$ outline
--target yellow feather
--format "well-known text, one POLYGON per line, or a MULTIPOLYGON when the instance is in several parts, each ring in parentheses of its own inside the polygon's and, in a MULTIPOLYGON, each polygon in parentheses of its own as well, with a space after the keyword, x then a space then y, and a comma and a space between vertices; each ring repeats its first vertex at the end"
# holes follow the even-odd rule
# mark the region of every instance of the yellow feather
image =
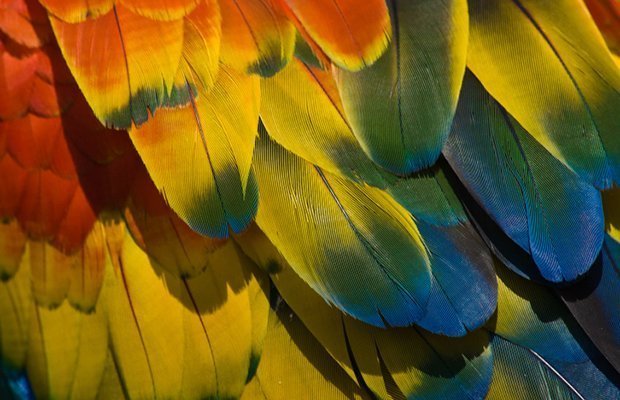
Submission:
POLYGON ((14 370, 18 370, 24 367, 27 353, 31 314, 34 302, 32 295, 30 276, 30 258, 27 248, 15 275, 7 281, 0 281, 0 314, 1 318, 0 329, 0 351, 4 365, 14 370))
POLYGON ((105 315, 101 309, 91 314, 86 314, 73 308, 68 302, 64 302, 60 307, 52 310, 33 304, 26 368, 31 385, 37 398, 69 398, 84 399, 93 398, 99 386, 104 371, 107 352, 108 338, 105 315))

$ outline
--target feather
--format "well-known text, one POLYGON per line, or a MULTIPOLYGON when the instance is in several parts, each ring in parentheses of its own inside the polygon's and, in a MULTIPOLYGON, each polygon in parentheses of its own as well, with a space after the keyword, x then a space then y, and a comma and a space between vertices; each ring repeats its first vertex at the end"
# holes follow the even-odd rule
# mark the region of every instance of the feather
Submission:
POLYGON ((571 281, 584 274, 595 260, 602 245, 603 227, 602 203, 599 192, 568 169, 541 146, 502 108, 485 92, 474 76, 468 75, 465 81, 459 107, 451 135, 444 150, 446 158, 461 180, 476 200, 511 239, 532 256, 541 274, 546 280, 554 282, 571 281))
POLYGON ((0 8, 0 30, 7 35, 13 40, 21 45, 31 48, 37 48, 49 42, 53 35, 47 16, 47 13, 38 0, 14 0, 9 2, 5 1, 0 8))
POLYGON ((620 298, 617 293, 620 288, 620 243, 610 236, 606 236, 600 257, 585 278, 576 284, 559 291, 569 310, 601 352, 616 369, 620 371, 620 298))
POLYGON ((107 399, 112 399, 127 400, 127 396, 124 389, 118 369, 117 365, 115 364, 111 350, 108 347, 108 352, 103 375, 98 389, 96 399, 100 400, 107 399))
POLYGON ((233 232, 239 232, 246 228, 255 214, 259 195, 251 168, 251 163, 258 120, 259 87, 258 78, 241 74, 229 68, 222 68, 215 85, 209 93, 201 93, 197 98, 188 83, 186 90, 192 99, 189 105, 179 108, 162 109, 147 123, 130 131, 130 136, 153 181, 173 210, 195 231, 213 237, 226 238, 230 227, 233 232), (177 131, 170 135, 171 126, 177 131))
POLYGON ((571 400, 584 399, 572 387, 556 375, 556 371, 552 369, 549 365, 536 354, 501 338, 494 335, 492 342, 494 361, 494 373, 487 399, 492 400, 501 400, 505 399, 518 400, 532 400, 536 399, 559 400, 571 400))
POLYGON ((576 0, 561 0, 552 4, 533 0, 479 0, 470 2, 471 27, 468 65, 492 96, 540 143, 555 157, 567 165, 585 180, 600 188, 606 188, 620 179, 620 141, 616 133, 620 128, 620 120, 614 117, 614 111, 620 108, 620 72, 613 62, 602 38, 583 4, 576 0))
MULTIPOLYGON (((21 50, 15 46, 10 46, 10 42, 4 41, 0 45, 0 73, 3 79, 0 82, 0 90, 4 93, 11 93, 11 96, 3 96, 0 100, 0 119, 5 120, 17 118, 23 116, 29 109, 32 99, 32 94, 37 66, 39 60, 39 56, 37 52, 33 52, 21 50)), ((7 128, 2 127, 3 131, 7 128)), ((1 124, 7 124, 7 121, 1 124)))
POLYGON ((295 44, 295 27, 288 19, 278 0, 220 0, 222 12, 222 62, 244 72, 257 74, 268 77, 272 76, 285 66, 292 57, 295 44))
POLYGON ((28 352, 26 367, 29 380, 36 398, 85 398, 97 390, 104 371, 108 341, 105 316, 102 310, 88 315, 76 310, 66 302, 55 311, 34 305, 30 328, 28 352))
POLYGON ((426 315, 416 324, 434 333, 456 336, 462 336, 484 324, 492 315, 496 307, 497 287, 492 259, 490 252, 478 235, 467 216, 444 172, 447 167, 444 161, 437 166, 408 178, 402 178, 387 187, 386 191, 412 214, 430 254, 431 270, 433 281, 426 315))
POLYGON ((211 254, 218 248, 224 245, 224 240, 211 238, 200 235, 187 226, 169 207, 148 176, 147 171, 142 171, 137 177, 124 215, 127 226, 133 238, 143 251, 169 273, 179 277, 190 277, 198 275, 208 268, 211 254))
POLYGON ((8 219, 15 216, 19 207, 24 190, 27 176, 27 172, 17 164, 13 158, 4 156, 0 160, 0 174, 2 177, 2 185, 0 185, 0 216, 4 219, 8 219))
POLYGON ((556 294, 551 290, 533 283, 507 271, 503 266, 497 265, 499 289, 497 317, 487 325, 487 329, 504 339, 527 350, 542 368, 545 375, 554 375, 561 385, 567 386, 569 392, 576 394, 576 398, 618 398, 620 391, 617 385, 620 380, 620 375, 607 365, 601 354, 596 350, 583 332, 571 317, 556 294))
POLYGON ((103 283, 107 254, 105 244, 104 226, 100 223, 97 223, 90 232, 78 254, 70 272, 70 279, 71 281, 67 295, 68 302, 76 309, 86 313, 92 313, 95 309, 103 283))
MULTIPOLYGON (((269 329, 268 325, 270 318, 270 312, 269 297, 272 285, 267 275, 253 264, 247 261, 247 266, 251 265, 250 269, 254 279, 251 279, 248 284, 248 295, 250 306, 252 328, 250 361, 246 381, 246 385, 256 376, 257 370, 262 360, 266 339, 269 329)), ((239 248, 236 248, 238 254, 243 254, 239 248)), ((245 261, 247 259, 242 256, 245 261)))
POLYGON ((283 301, 279 298, 270 313, 264 352, 257 374, 245 389, 242 400, 255 400, 259 399, 270 400, 311 397, 329 400, 346 399, 362 399, 367 397, 357 385, 342 369, 305 327, 301 321, 283 301))
POLYGON ((171 21, 157 21, 134 14, 123 6, 117 4, 111 11, 95 19, 90 19, 76 24, 72 24, 55 17, 50 18, 58 43, 68 66, 98 119, 108 127, 121 128, 129 128, 133 122, 138 125, 144 123, 155 110, 165 104, 173 105, 186 102, 187 98, 171 97, 174 79, 180 63, 183 46, 184 21, 180 19, 171 21), (86 57, 82 54, 100 54, 97 58, 86 57), (157 40, 144 40, 149 38, 157 40))
POLYGON ((10 371, 16 372, 24 370, 27 356, 30 327, 34 302, 32 292, 32 287, 30 269, 30 257, 26 251, 20 262, 19 267, 11 279, 0 281, 0 314, 2 323, 0 323, 0 354, 2 367, 10 371))
MULTIPOLYGON (((222 18, 218 0, 205 0, 191 13, 184 19, 183 56, 183 63, 191 68, 192 74, 192 83, 200 88, 205 93, 213 87, 217 79, 221 52, 222 30, 222 18)), ((177 74, 177 78, 182 78, 179 86, 184 87, 184 79, 190 78, 182 74, 177 74)))
POLYGON ((385 50, 389 41, 391 34, 389 14, 385 3, 381 0, 368 0, 361 4, 353 0, 318 0, 310 2, 303 0, 280 0, 289 7, 290 12, 297 21, 303 30, 322 50, 335 63, 341 67, 351 70, 358 70, 376 61, 385 50))
POLYGON ((620 53, 620 5, 615 0, 586 0, 584 1, 599 29, 603 35, 608 46, 611 51, 616 54, 620 53))
POLYGON ((15 219, 5 222, 0 222, 0 280, 7 280, 13 276, 17 272, 25 251, 27 239, 17 221, 15 219))
POLYGON ((42 5, 52 14, 56 17, 70 23, 76 23, 85 21, 88 18, 97 18, 109 12, 114 6, 115 0, 39 0, 42 5))
POLYGON ((344 114, 334 80, 330 74, 315 67, 310 67, 297 60, 292 60, 286 68, 274 77, 261 81, 261 119, 270 137, 284 148, 331 173, 346 177, 357 182, 362 181, 378 187, 385 187, 384 176, 367 157, 358 143, 344 114))
POLYGON ((263 135, 258 141, 254 163, 258 184, 261 188, 261 203, 256 220, 258 225, 288 260, 297 273, 315 290, 329 302, 357 318, 378 326, 389 325, 404 326, 419 320, 426 308, 430 287, 429 259, 417 229, 406 211, 384 192, 371 187, 358 185, 328 173, 289 153, 263 135))
POLYGON ((334 68, 334 72, 346 114, 355 134, 368 156, 379 165, 396 174, 406 175, 434 164, 448 135, 456 106, 465 68, 468 37, 468 25, 467 2, 463 0, 416 0, 412 1, 392 0, 388 2, 391 9, 394 37, 385 54, 371 66, 355 73, 334 68))
POLYGON ((360 386, 366 387, 378 398, 414 398, 425 399, 462 398, 474 399, 483 398, 491 381, 492 367, 492 357, 488 343, 488 335, 480 330, 464 338, 456 339, 433 335, 414 327, 380 329, 353 319, 327 304, 296 276, 285 264, 273 280, 280 293, 304 324, 331 355, 360 386))
POLYGON ((38 241, 30 241, 28 247, 27 253, 30 258, 30 270, 32 285, 33 297, 38 305, 52 309, 56 308, 62 304, 67 295, 71 280, 71 271, 77 261, 75 256, 65 254, 54 247, 44 242, 38 241))
POLYGON ((3 399, 10 400, 34 400, 34 395, 30 387, 26 374, 22 372, 15 372, 3 366, 0 369, 0 395, 3 399))
POLYGON ((252 353, 253 316, 250 301, 267 301, 266 297, 254 296, 250 299, 251 262, 230 243, 210 256, 212 268, 192 279, 182 279, 169 274, 150 261, 121 226, 109 228, 109 241, 120 242, 110 253, 115 268, 108 268, 101 299, 102 306, 106 307, 110 326, 111 348, 129 397, 142 397, 227 398, 240 397, 248 374, 252 353))
POLYGON ((189 14, 200 4, 201 0, 117 0, 117 2, 128 8, 131 11, 139 15, 149 18, 157 20, 169 21, 181 18, 189 14))

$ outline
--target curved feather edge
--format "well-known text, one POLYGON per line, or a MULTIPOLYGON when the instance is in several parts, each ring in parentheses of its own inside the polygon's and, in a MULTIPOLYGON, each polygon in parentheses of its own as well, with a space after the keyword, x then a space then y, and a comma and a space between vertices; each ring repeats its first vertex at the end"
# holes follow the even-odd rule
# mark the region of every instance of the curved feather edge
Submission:
POLYGON ((486 92, 472 74, 467 74, 452 132, 443 151, 451 166, 475 199, 510 238, 532 257, 540 274, 544 279, 555 283, 574 280, 586 273, 598 255, 602 244, 604 222, 601 195, 596 189, 581 179, 557 160, 541 146, 498 104, 486 92))
POLYGON ((479 236, 464 210, 462 205, 446 176, 445 171, 448 167, 444 160, 434 167, 408 178, 400 178, 386 188, 387 192, 410 212, 416 223, 429 252, 433 282, 426 315, 416 324, 434 333, 452 336, 462 336, 484 324, 494 314, 497 298, 497 284, 491 251, 479 236))
POLYGON ((465 69, 468 37, 468 17, 466 0, 390 0, 388 4, 391 14, 394 36, 385 54, 373 65, 356 72, 333 68, 334 74, 348 120, 364 150, 374 162, 395 174, 407 175, 434 164, 449 133, 457 102, 465 69))
POLYGON ((618 372, 620 369, 620 243, 608 235, 605 240, 601 254, 590 271, 583 280, 567 288, 557 290, 564 302, 572 314, 600 351, 618 372))
POLYGON ((578 398, 618 398, 620 394, 620 376, 596 348, 570 314, 554 291, 517 276, 498 263, 497 268, 499 287, 498 305, 496 317, 488 323, 486 329, 505 340, 529 352, 528 358, 534 357, 541 369, 547 370, 544 374, 553 376, 567 390, 578 398))
POLYGON ((482 0, 470 2, 470 50, 468 54, 468 66, 491 94, 541 144, 555 157, 567 165, 583 179, 600 189, 606 189, 620 178, 620 141, 617 134, 620 124, 614 113, 620 106, 620 71, 614 63, 602 37, 582 2, 578 0, 562 0, 550 3, 533 0, 482 0))
POLYGON ((272 281, 283 298, 308 329, 336 361, 362 388, 366 388, 379 398, 392 398, 440 399, 449 398, 479 399, 484 398, 490 384, 492 372, 492 354, 488 345, 488 335, 480 330, 458 339, 434 335, 416 327, 380 329, 353 319, 327 303, 299 278, 280 253, 260 232, 250 230, 237 238, 243 250, 260 266, 273 272, 272 281))
POLYGON ((311 397, 329 400, 362 399, 370 398, 364 390, 358 386, 330 356, 278 294, 274 291, 271 296, 271 306, 264 349, 256 375, 247 385, 241 398, 243 400, 283 400, 293 398, 303 398, 311 394, 311 397))
POLYGON ((271 141, 263 131, 257 143, 253 166, 262 195, 256 222, 287 259, 298 274, 326 300, 355 317, 377 326, 406 326, 418 320, 424 312, 430 291, 430 276, 428 255, 414 222, 406 211, 386 193, 370 186, 363 186, 331 174, 293 155, 271 141))

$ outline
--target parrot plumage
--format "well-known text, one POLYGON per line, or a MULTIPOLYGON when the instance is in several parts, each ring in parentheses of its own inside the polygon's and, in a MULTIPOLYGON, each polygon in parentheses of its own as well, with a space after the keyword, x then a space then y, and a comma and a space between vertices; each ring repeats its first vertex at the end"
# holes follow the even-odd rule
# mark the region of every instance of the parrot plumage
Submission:
POLYGON ((438 399, 620 399, 620 118, 620 3, 613 0, 9 0, 0 0, 0 399, 8 399, 438 399))

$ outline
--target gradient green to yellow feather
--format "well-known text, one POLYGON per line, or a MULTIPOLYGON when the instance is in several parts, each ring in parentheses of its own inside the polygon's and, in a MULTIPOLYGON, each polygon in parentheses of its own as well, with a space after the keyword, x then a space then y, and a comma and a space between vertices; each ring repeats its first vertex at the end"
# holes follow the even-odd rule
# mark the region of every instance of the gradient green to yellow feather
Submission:
POLYGON ((254 162, 257 179, 262 195, 256 222, 286 258, 297 273, 328 301, 356 317, 381 327, 386 323, 397 326, 408 325, 419 319, 424 312, 430 288, 429 259, 420 235, 408 212, 384 192, 372 187, 352 182, 331 174, 297 157, 262 135, 258 142, 254 162))

